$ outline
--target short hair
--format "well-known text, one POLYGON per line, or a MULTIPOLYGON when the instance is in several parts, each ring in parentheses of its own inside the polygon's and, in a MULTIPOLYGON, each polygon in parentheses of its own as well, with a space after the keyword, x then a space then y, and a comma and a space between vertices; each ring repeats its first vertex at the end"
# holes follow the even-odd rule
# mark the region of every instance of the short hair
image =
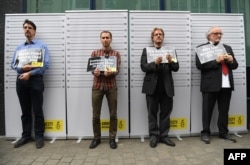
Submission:
POLYGON ((109 33, 111 40, 112 38, 112 33, 110 31, 104 30, 106 31, 102 31, 100 34, 100 39, 101 37, 101 35, 104 33, 109 33))
POLYGON ((156 27, 152 30, 151 35, 151 39, 153 42, 154 33, 156 30, 160 30, 162 33, 164 38, 165 33, 164 35, 164 30, 162 28, 156 27))
POLYGON ((207 40, 209 40, 209 38, 208 38, 210 34, 211 34, 213 29, 215 28, 219 28, 222 29, 218 26, 213 26, 209 28, 205 35, 206 35, 207 40))
POLYGON ((34 30, 36 30, 36 26, 34 22, 30 20, 26 19, 25 18, 23 25, 24 26, 26 24, 28 24, 32 26, 34 30))

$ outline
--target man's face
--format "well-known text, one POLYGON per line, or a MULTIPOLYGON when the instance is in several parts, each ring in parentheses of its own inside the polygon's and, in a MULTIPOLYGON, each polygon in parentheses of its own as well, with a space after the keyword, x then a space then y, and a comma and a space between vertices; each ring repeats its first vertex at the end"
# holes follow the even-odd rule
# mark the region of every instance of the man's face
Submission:
POLYGON ((209 40, 210 41, 214 43, 219 43, 221 39, 223 34, 221 29, 218 27, 216 27, 212 29, 210 35, 208 36, 209 40))
POLYGON ((36 32, 33 27, 29 24, 25 23, 27 24, 24 24, 23 28, 24 32, 24 34, 26 37, 27 38, 33 38, 34 37, 36 32))
POLYGON ((102 44, 104 48, 106 48, 110 47, 110 45, 112 41, 111 37, 109 33, 102 33, 101 35, 101 39, 100 39, 102 44))
POLYGON ((158 44, 162 44, 164 39, 164 38, 163 34, 161 30, 156 30, 155 32, 154 30, 153 41, 154 43, 158 44))

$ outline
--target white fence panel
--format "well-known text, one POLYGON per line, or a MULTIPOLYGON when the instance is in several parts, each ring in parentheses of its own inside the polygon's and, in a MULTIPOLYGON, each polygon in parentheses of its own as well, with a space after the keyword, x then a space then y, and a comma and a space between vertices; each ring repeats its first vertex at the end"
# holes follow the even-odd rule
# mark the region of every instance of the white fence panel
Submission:
MULTIPOLYGON (((205 34, 211 26, 220 26, 223 31, 223 36, 221 42, 230 45, 234 51, 235 57, 239 64, 238 68, 235 70, 233 70, 235 86, 235 90, 233 91, 231 101, 229 115, 229 131, 236 133, 242 131, 247 131, 246 124, 247 120, 246 113, 247 98, 246 93, 246 76, 245 53, 244 21, 242 14, 220 14, 191 14, 191 18, 192 54, 192 79, 191 102, 191 134, 199 134, 202 129, 202 95, 200 91, 200 71, 196 68, 195 63, 195 54, 194 50, 196 46, 207 42, 205 34)), ((217 106, 216 104, 214 111, 211 123, 211 132, 214 133, 218 132, 217 124, 218 112, 217 106)))
POLYGON ((146 98, 145 94, 141 93, 143 80, 145 73, 140 70, 140 59, 143 48, 152 45, 151 36, 151 32, 154 27, 159 27, 164 29, 165 35, 165 45, 170 45, 175 47, 179 62, 180 68, 178 72, 173 72, 173 75, 175 87, 175 91, 173 111, 171 117, 171 129, 169 133, 170 136, 188 135, 190 134, 190 99, 191 79, 190 75, 191 69, 191 57, 190 16, 190 12, 171 12, 161 11, 157 12, 147 11, 130 11, 130 16, 129 20, 130 24, 130 89, 131 93, 130 97, 131 101, 130 103, 131 107, 130 117, 131 123, 131 137, 142 136, 140 137, 148 136, 148 121, 146 103, 146 98))
POLYGON ((21 110, 16 92, 16 77, 17 75, 15 71, 11 69, 10 64, 15 50, 18 45, 26 40, 24 35, 22 26, 25 19, 31 19, 37 26, 36 38, 42 41, 48 45, 50 56, 50 68, 46 72, 44 76, 45 87, 44 98, 44 112, 46 128, 45 129, 45 138, 66 138, 66 115, 65 82, 65 36, 64 29, 65 27, 64 14, 6 14, 5 21, 5 113, 6 135, 7 138, 11 138, 20 137, 22 132, 21 121, 21 110))
MULTIPOLYGON (((86 72, 88 59, 91 55, 92 51, 103 47, 100 42, 100 33, 104 30, 108 30, 112 32, 113 37, 111 45, 112 48, 120 52, 121 56, 121 69, 119 75, 117 76, 118 90, 118 128, 117 137, 129 137, 128 100, 128 22, 128 11, 66 11, 66 34, 67 38, 66 51, 66 57, 67 95, 67 100, 68 138, 88 138, 93 136, 92 123, 92 109, 91 92, 93 80, 93 76, 90 72, 86 72)), ((106 98, 104 97, 101 113, 102 131, 102 136, 108 136, 108 132, 107 125, 104 124, 109 118, 109 113, 106 98)))

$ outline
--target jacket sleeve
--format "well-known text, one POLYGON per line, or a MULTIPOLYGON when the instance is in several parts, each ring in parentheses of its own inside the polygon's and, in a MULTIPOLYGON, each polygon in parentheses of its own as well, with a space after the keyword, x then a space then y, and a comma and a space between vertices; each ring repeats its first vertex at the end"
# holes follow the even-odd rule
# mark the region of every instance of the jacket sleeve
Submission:
POLYGON ((170 70, 176 72, 179 70, 179 64, 177 56, 177 53, 175 52, 177 60, 176 58, 176 62, 173 61, 169 63, 170 70))
POLYGON ((232 69, 233 71, 233 69, 237 69, 238 67, 238 63, 236 59, 235 60, 235 56, 231 47, 232 46, 224 45, 225 49, 226 49, 227 53, 233 57, 233 62, 231 63, 226 63, 228 67, 232 69))
POLYGON ((147 55, 146 48, 144 48, 142 52, 140 64, 141 70, 144 72, 154 72, 158 70, 158 64, 157 66, 154 62, 148 63, 147 62, 147 55))

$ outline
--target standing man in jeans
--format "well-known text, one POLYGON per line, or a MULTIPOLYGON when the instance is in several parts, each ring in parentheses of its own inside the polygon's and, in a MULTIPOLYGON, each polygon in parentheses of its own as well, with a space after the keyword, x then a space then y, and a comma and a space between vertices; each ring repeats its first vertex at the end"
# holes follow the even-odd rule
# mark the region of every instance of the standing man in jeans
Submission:
POLYGON ((112 37, 112 33, 109 31, 102 31, 100 35, 100 40, 102 44, 102 48, 92 52, 91 57, 103 57, 108 58, 112 56, 116 56, 116 60, 117 66, 115 72, 108 68, 105 68, 105 70, 101 70, 97 67, 92 73, 94 75, 92 91, 92 99, 93 115, 92 122, 93 126, 94 138, 91 143, 89 147, 92 149, 97 147, 101 142, 101 128, 100 119, 102 103, 104 95, 106 96, 108 104, 110 117, 109 138, 110 139, 109 143, 111 149, 117 149, 117 144, 115 140, 117 132, 117 88, 116 75, 119 73, 121 61, 120 53, 117 51, 111 48, 112 37))
POLYGON ((208 42, 200 45, 198 47, 207 45, 213 47, 220 46, 225 49, 225 53, 216 55, 217 56, 214 60, 203 63, 202 64, 199 58, 197 53, 196 56, 196 67, 201 71, 201 75, 200 90, 202 93, 202 119, 203 129, 201 132, 201 140, 207 144, 211 143, 210 142, 210 124, 215 104, 217 101, 219 115, 217 124, 219 132, 219 138, 220 138, 236 142, 236 139, 234 139, 227 133, 229 132, 228 127, 228 115, 229 111, 232 92, 234 89, 234 83, 233 74, 232 70, 236 69, 238 67, 238 63, 235 57, 231 46, 224 44, 220 42, 223 34, 221 27, 213 26, 207 31, 206 35, 208 42))
POLYGON ((44 145, 44 140, 43 142, 45 125, 44 124, 43 103, 43 99, 44 85, 43 76, 46 70, 49 66, 49 54, 48 50, 47 45, 36 39, 35 38, 36 30, 36 26, 33 22, 29 20, 25 20, 23 24, 23 29, 26 41, 22 43, 16 48, 11 64, 11 68, 17 72, 16 89, 20 104, 22 112, 21 121, 22 119, 22 126, 23 130, 21 139, 14 144, 14 148, 20 147, 31 140, 32 123, 33 123, 32 115, 34 114, 34 130, 36 145, 37 148, 42 148, 44 145))

